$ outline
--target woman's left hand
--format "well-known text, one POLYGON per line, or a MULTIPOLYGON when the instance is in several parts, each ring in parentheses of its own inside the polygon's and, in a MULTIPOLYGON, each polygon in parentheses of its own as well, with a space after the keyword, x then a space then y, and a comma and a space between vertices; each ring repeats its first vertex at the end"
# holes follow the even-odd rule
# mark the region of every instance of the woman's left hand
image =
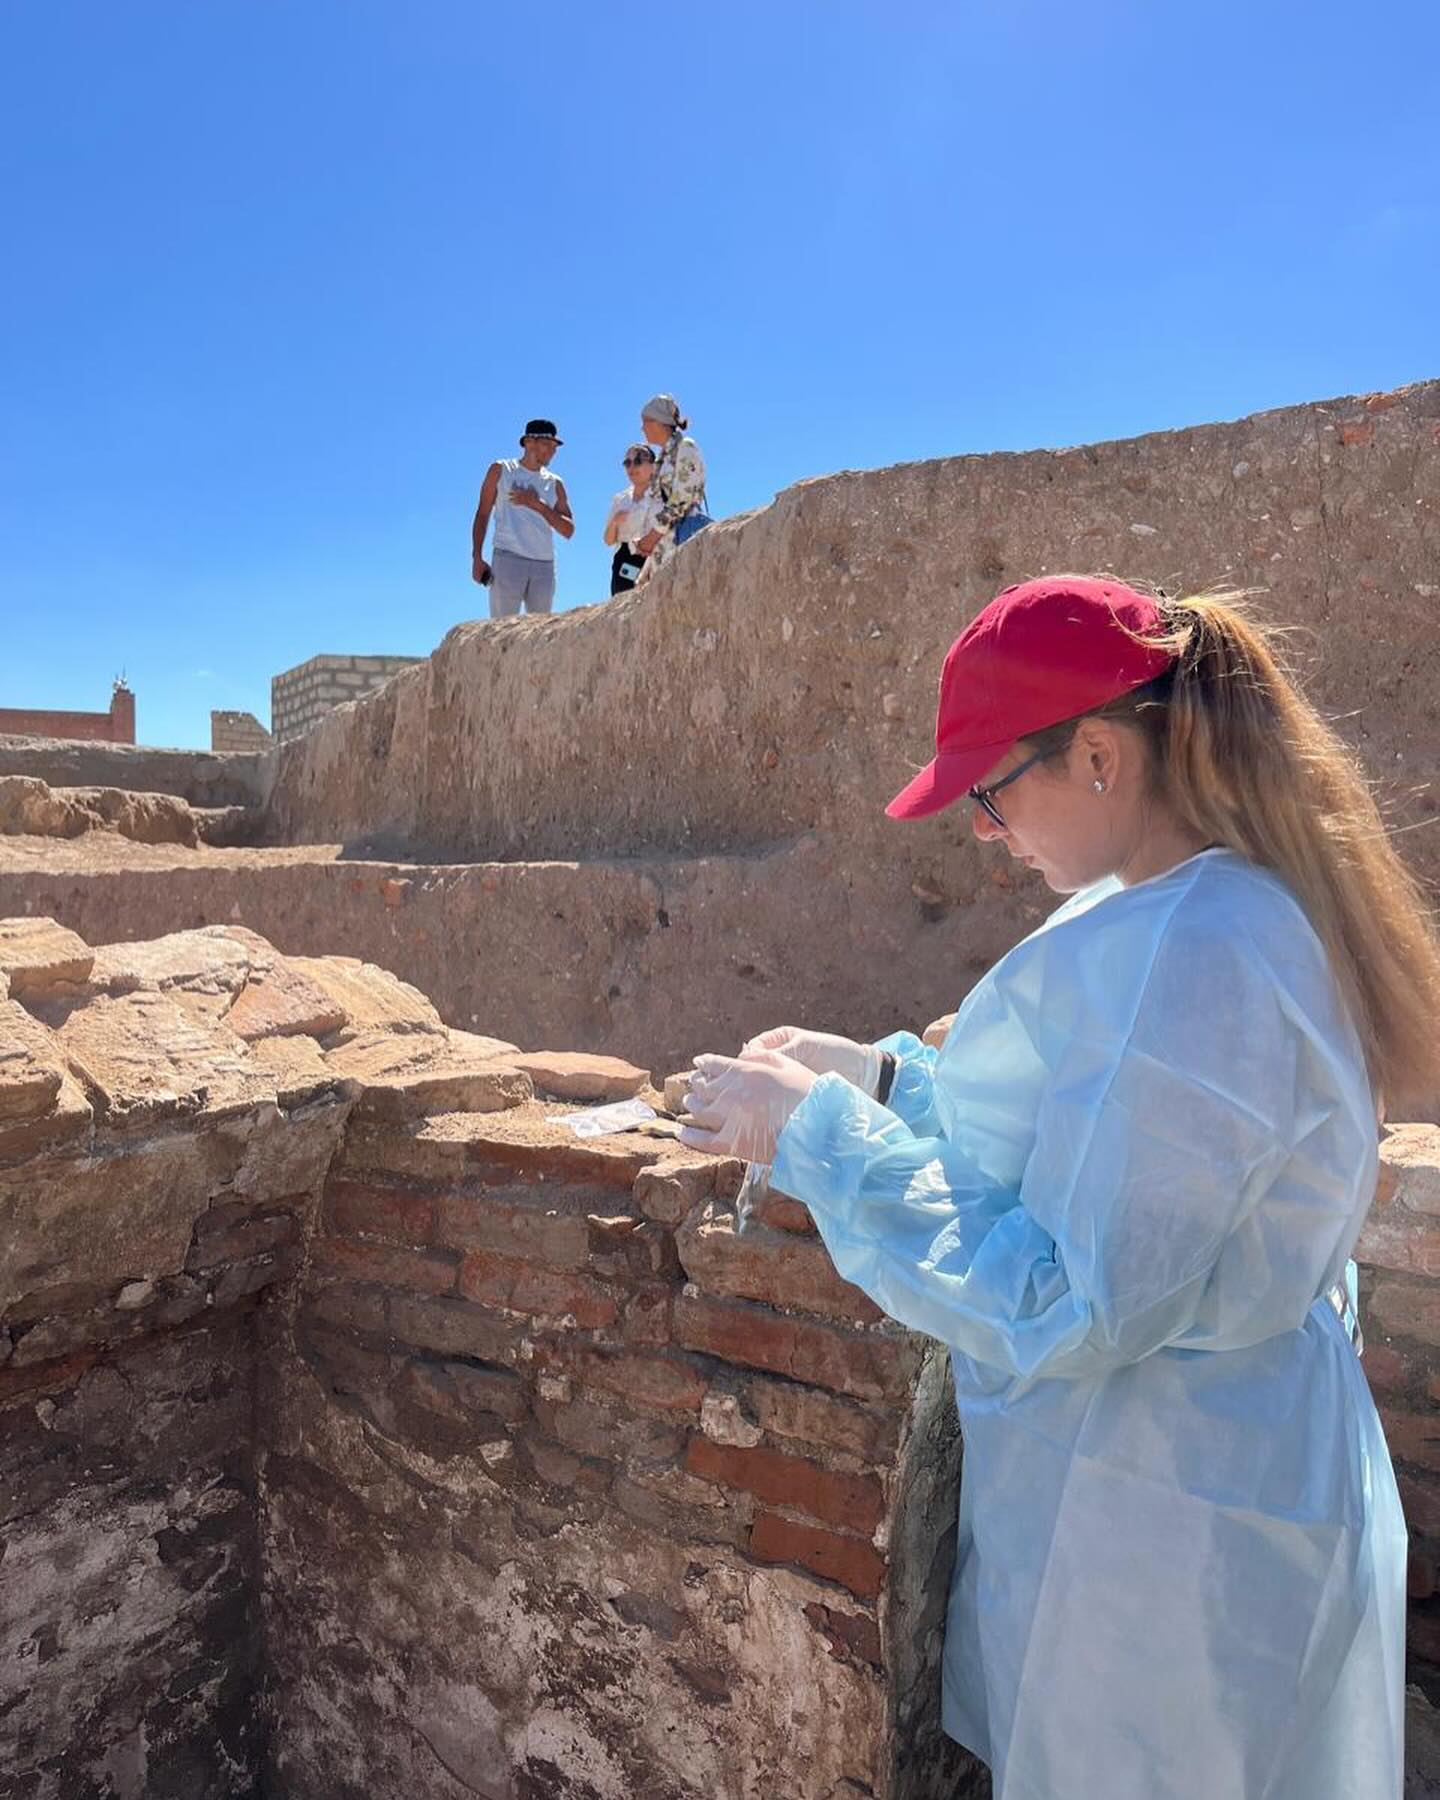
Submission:
POLYGON ((817 1078, 814 1072, 778 1052, 761 1050, 736 1058, 713 1055, 699 1056, 684 1106, 688 1119, 679 1132, 679 1140, 690 1147, 762 1163, 772 1162, 780 1133, 817 1078))
POLYGON ((635 550, 641 555, 648 556, 658 544, 663 534, 658 530, 651 530, 634 545, 635 550))

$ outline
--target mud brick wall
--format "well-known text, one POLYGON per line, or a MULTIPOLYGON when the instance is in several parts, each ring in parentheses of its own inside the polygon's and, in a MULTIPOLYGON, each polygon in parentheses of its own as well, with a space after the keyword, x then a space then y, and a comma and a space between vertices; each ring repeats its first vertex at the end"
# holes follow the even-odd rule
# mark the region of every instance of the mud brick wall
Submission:
POLYGON ((978 1790, 938 1731, 936 1657, 954 1519, 957 1452, 944 1363, 837 1278, 802 1209, 779 1201, 756 1230, 736 1239, 730 1200, 740 1169, 630 1135, 579 1143, 540 1106, 395 1124, 353 1122, 326 1189, 322 1226, 269 1369, 262 1488, 276 1776, 283 1793, 574 1796, 594 1800, 957 1795, 978 1790))

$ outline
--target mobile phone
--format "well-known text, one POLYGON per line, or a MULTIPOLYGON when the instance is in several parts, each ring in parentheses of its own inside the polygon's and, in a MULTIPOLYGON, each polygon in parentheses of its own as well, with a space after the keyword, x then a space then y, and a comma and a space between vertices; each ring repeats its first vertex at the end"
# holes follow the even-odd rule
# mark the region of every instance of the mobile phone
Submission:
POLYGON ((493 576, 493 568, 488 566, 480 579, 480 585, 485 586, 490 586, 493 576))

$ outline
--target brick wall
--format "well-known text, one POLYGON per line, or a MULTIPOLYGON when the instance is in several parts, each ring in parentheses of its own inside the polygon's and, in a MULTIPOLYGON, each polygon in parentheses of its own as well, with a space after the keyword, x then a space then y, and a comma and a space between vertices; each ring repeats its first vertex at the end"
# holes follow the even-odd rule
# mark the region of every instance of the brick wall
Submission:
POLYGON ((274 741, 271 735, 253 714, 247 711, 212 710, 210 715, 211 727, 211 749, 213 753, 226 754, 265 751, 274 741))
POLYGON ((1386 1133, 1379 1190, 1357 1252, 1364 1276, 1362 1314, 1366 1340, 1364 1363, 1382 1418, 1411 1535, 1410 1567, 1409 1675, 1440 1707, 1440 1129, 1426 1125, 1397 1125, 1386 1133))
MULTIPOLYGON (((958 1446, 943 1354, 888 1322, 835 1275, 802 1207, 774 1197, 745 1236, 734 1233, 735 1165, 634 1133, 578 1141, 560 1120, 579 1081, 632 1092, 644 1071, 518 1054, 513 1046, 446 1028, 424 997, 379 969, 344 958, 283 958, 245 929, 219 926, 95 950, 47 920, 0 921, 0 1482, 7 1522, 0 1669, 7 1780, 36 1800, 101 1789, 181 1800, 238 1800, 249 1794, 585 1793, 595 1800, 746 1800, 763 1793, 932 1800, 984 1793, 984 1779, 937 1730, 937 1670, 955 1512, 958 1446)), ((1437 1551, 1440 1547, 1440 1130, 1398 1125, 1385 1136, 1382 1182, 1363 1239, 1369 1374, 1383 1414, 1412 1533, 1409 1752, 1413 1800, 1440 1778, 1437 1551)))
POLYGON ((380 687, 399 671, 423 659, 406 656, 319 655, 271 679, 272 731, 275 739, 283 741, 300 736, 332 709, 380 687))
POLYGON ((123 684, 117 682, 108 712, 93 712, 0 708, 0 734, 131 744, 136 743, 135 700, 133 692, 123 684))

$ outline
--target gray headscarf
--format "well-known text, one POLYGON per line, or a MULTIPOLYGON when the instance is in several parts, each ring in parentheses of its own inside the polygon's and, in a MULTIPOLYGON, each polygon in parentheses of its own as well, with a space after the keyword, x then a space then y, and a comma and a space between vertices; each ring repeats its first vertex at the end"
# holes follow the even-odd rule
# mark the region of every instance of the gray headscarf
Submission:
POLYGON ((651 398, 641 409, 641 418, 664 424, 671 431, 684 428, 687 422, 681 418, 679 406, 674 396, 666 393, 661 393, 651 398))

